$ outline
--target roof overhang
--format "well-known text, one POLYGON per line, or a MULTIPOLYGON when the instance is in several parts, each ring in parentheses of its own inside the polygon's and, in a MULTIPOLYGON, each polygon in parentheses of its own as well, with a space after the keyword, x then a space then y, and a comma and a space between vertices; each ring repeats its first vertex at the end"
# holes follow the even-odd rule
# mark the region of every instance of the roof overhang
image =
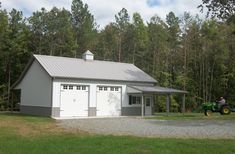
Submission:
POLYGON ((163 87, 155 86, 127 86, 127 94, 141 94, 145 93, 158 94, 187 94, 188 92, 186 91, 175 89, 163 87))

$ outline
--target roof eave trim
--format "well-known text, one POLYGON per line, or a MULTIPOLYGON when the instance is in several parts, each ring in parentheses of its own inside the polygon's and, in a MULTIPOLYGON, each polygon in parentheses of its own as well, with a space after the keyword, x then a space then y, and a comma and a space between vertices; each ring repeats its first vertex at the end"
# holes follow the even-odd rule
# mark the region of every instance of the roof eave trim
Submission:
POLYGON ((168 92, 170 91, 144 91, 136 87, 134 87, 130 85, 127 85, 130 87, 136 90, 141 91, 141 93, 146 94, 146 93, 149 94, 149 93, 162 94, 168 95, 175 94, 188 94, 189 92, 188 91, 184 91, 180 90, 174 91, 168 92))

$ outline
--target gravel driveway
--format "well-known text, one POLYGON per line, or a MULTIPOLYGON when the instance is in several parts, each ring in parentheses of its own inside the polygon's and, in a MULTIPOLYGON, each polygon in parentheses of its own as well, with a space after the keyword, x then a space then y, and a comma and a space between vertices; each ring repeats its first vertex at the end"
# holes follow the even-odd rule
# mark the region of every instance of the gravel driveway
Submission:
POLYGON ((189 138, 235 138, 235 121, 221 120, 164 120, 160 120, 144 119, 133 117, 122 117, 120 118, 107 118, 85 119, 62 120, 58 120, 58 125, 64 128, 69 129, 79 129, 87 132, 96 134, 115 135, 129 135, 145 137, 166 137, 189 138))

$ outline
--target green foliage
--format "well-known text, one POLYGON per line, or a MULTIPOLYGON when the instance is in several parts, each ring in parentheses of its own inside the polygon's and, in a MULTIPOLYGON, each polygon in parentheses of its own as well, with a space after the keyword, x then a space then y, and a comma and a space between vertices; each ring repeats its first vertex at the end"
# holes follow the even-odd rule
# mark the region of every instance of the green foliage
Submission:
POLYGON ((80 0, 73 0, 72 3, 71 9, 72 19, 72 23, 73 31, 75 35, 75 47, 79 47, 76 50, 76 57, 81 55, 85 50, 92 50, 94 46, 94 44, 96 33, 96 24, 93 16, 90 12, 87 4, 82 4, 84 3, 80 0))
POLYGON ((117 54, 118 60, 119 62, 124 61, 125 57, 124 52, 127 52, 128 50, 127 42, 128 42, 127 38, 128 38, 127 36, 130 24, 130 19, 128 13, 128 12, 125 8, 121 8, 123 9, 116 15, 115 16, 115 20, 116 22, 114 24, 116 27, 118 33, 116 34, 117 40, 116 45, 117 43, 117 50, 118 56, 117 54))
MULTIPOLYGON (((38 54, 62 56, 73 57, 80 57, 85 50, 91 50, 95 55, 96 59, 133 63, 157 80, 160 86, 182 89, 190 92, 186 99, 186 107, 190 110, 197 108, 203 101, 212 101, 223 95, 228 102, 235 105, 235 37, 234 28, 235 26, 233 22, 226 22, 231 18, 226 18, 227 21, 218 21, 214 19, 202 20, 197 16, 193 16, 186 12, 182 18, 177 17, 173 12, 168 13, 165 20, 156 15, 146 24, 141 15, 137 12, 133 14, 132 19, 125 8, 121 9, 115 16, 115 22, 110 23, 102 29, 97 29, 94 17, 89 10, 89 7, 80 0, 72 0, 71 11, 54 7, 50 11, 43 8, 35 12, 28 18, 24 18, 22 12, 15 9, 9 12, 0 8, 0 100, 3 102, 8 102, 8 95, 9 85, 12 85, 17 79, 29 60, 31 54, 38 54)), ((160 100, 159 110, 164 111, 165 107, 165 100, 163 96, 160 100)), ((174 96, 172 99, 172 104, 176 101, 181 102, 179 97, 174 96)), ((179 108, 179 106, 175 105, 171 108, 179 108)), ((231 12, 228 16, 234 16, 231 12)), ((207 1, 208 4, 213 1, 207 1)))
POLYGON ((215 16, 221 19, 227 19, 231 20, 233 18, 234 22, 235 14, 235 1, 233 0, 202 0, 202 4, 198 6, 202 9, 201 10, 202 12, 205 6, 207 9, 207 15, 208 17, 211 14, 214 18, 215 16))
POLYGON ((34 53, 43 54, 55 55, 64 56, 75 56, 75 51, 77 47, 75 41, 71 24, 71 17, 70 12, 64 9, 61 10, 55 7, 50 10, 49 12, 43 8, 39 11, 35 12, 29 19, 30 26, 31 30, 31 40, 32 38, 31 46, 34 53))
MULTIPOLYGON (((157 103, 156 110, 160 112, 165 112, 166 110, 166 96, 162 95, 164 96, 158 96, 157 99, 157 103)), ((178 103, 173 95, 171 95, 170 98, 170 111, 173 112, 177 112, 181 111, 180 108, 180 107, 179 103, 178 103)))
POLYGON ((147 28, 144 23, 143 19, 141 18, 140 14, 136 13, 134 13, 133 16, 133 34, 134 48, 133 63, 137 66, 139 67, 142 66, 142 69, 145 70, 146 70, 146 68, 144 62, 145 61, 144 57, 148 58, 148 53, 147 49, 148 43, 148 35, 147 28))
POLYGON ((126 30, 128 25, 129 25, 130 18, 128 14, 128 12, 125 8, 121 8, 123 9, 119 12, 117 13, 119 14, 115 15, 116 25, 119 30, 120 31, 122 32, 126 30))

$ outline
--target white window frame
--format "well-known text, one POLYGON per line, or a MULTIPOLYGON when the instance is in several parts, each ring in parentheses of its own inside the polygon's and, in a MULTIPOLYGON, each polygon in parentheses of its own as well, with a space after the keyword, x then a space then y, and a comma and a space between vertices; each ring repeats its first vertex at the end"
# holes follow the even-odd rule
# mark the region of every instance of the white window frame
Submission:
POLYGON ((79 85, 77 85, 76 88, 77 90, 81 90, 81 86, 79 85))
POLYGON ((73 87, 73 85, 69 85, 68 88, 69 90, 73 90, 74 85, 73 87))
POLYGON ((82 86, 82 90, 86 90, 86 86, 82 86))
POLYGON ((99 91, 103 91, 103 87, 101 86, 99 86, 98 89, 99 91))
POLYGON ((68 89, 68 85, 63 85, 63 90, 67 90, 68 89))

